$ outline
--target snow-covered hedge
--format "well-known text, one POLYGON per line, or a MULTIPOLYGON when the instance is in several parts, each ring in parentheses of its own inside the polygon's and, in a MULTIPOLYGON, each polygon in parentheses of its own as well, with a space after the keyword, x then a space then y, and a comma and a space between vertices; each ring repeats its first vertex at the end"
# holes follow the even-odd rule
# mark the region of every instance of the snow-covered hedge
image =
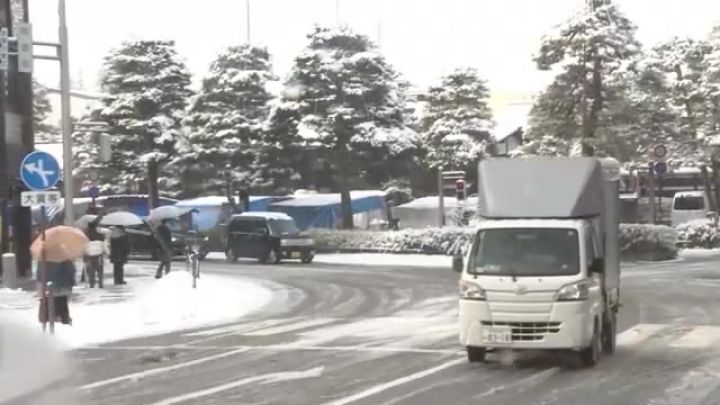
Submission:
POLYGON ((720 234, 712 221, 705 219, 701 219, 679 225, 675 228, 678 235, 678 240, 682 243, 684 247, 693 248, 715 248, 720 247, 720 234))
MULTIPOLYGON (((398 231, 349 231, 315 230, 311 231, 319 252, 368 252, 436 254, 451 255, 466 252, 475 233, 474 228, 447 227, 443 228, 409 229, 398 231)), ((656 261, 673 259, 677 256, 676 233, 674 229, 665 226, 630 224, 622 224, 620 242, 622 259, 631 261, 640 260, 656 261)))
POLYGON ((475 231, 471 228, 446 227, 442 228, 410 229, 398 231, 349 231, 315 230, 311 232, 319 251, 324 252, 355 251, 382 252, 387 253, 416 253, 453 255, 465 252, 475 231))
POLYGON ((677 232, 671 227, 660 225, 638 224, 620 224, 620 238, 621 258, 625 261, 660 261, 673 259, 677 257, 677 232))

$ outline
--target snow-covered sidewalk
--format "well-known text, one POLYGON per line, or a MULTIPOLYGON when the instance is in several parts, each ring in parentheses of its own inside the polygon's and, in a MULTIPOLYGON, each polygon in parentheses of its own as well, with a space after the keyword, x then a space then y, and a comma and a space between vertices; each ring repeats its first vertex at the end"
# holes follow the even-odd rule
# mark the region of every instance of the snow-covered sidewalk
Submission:
POLYGON ((446 268, 450 269, 452 265, 452 257, 443 255, 402 254, 384 254, 366 253, 346 254, 340 253, 338 254, 320 254, 315 257, 315 262, 324 264, 343 265, 387 266, 403 266, 418 267, 441 268, 446 268))
MULTIPOLYGON (((271 291, 259 285, 238 278, 207 274, 202 274, 197 288, 193 289, 190 274, 184 270, 184 266, 176 265, 175 270, 158 281, 153 278, 154 270, 149 266, 129 267, 125 286, 114 286, 106 273, 106 285, 104 289, 90 289, 82 284, 74 289, 74 296, 69 307, 74 325, 68 326, 56 323, 56 335, 64 345, 73 348, 130 338, 153 335, 233 321, 265 305, 271 298, 271 291)), ((40 328, 37 318, 38 302, 35 293, 0 289, 0 323, 11 322, 40 328)))

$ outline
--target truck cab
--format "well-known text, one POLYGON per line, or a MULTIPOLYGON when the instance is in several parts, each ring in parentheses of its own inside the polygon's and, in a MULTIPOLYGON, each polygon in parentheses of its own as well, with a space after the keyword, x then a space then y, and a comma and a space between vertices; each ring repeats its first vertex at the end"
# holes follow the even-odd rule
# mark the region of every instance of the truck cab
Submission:
POLYGON ((576 352, 583 364, 593 366, 598 363, 601 352, 612 353, 615 347, 616 315, 619 307, 618 186, 615 172, 619 173, 618 162, 582 158, 578 159, 529 159, 515 160, 493 159, 481 163, 479 187, 481 192, 479 211, 484 220, 480 222, 472 246, 465 257, 455 259, 454 269, 461 273, 459 284, 460 343, 466 348, 469 361, 484 361, 487 349, 534 350, 563 350, 576 352))

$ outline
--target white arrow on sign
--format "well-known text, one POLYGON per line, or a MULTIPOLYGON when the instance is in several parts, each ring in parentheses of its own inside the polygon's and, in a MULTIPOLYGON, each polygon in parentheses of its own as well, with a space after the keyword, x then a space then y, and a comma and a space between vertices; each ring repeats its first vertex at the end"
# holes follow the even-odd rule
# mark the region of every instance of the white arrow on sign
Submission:
POLYGON ((50 182, 48 176, 56 174, 51 170, 44 170, 44 165, 43 160, 38 160, 37 162, 24 165, 27 172, 37 174, 41 178, 43 183, 46 188, 50 186, 50 182))

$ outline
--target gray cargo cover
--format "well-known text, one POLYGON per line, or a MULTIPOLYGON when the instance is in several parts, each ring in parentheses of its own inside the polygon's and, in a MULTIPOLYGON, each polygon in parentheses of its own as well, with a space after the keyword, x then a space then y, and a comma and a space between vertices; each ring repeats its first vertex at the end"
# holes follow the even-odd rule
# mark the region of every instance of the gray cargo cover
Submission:
POLYGON ((482 161, 479 166, 479 177, 478 188, 480 216, 488 218, 567 218, 590 217, 604 214, 603 174, 600 162, 593 158, 531 158, 529 159, 490 159, 482 161))

